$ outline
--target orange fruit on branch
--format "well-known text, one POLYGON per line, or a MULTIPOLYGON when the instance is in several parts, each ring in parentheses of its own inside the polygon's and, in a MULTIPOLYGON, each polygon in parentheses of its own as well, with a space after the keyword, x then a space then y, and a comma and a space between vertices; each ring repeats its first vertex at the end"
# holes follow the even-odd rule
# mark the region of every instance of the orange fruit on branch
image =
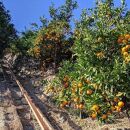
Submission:
POLYGON ((97 105, 93 105, 91 109, 91 110, 96 111, 100 110, 99 109, 99 106, 97 105))
POLYGON ((78 87, 80 88, 84 85, 82 83, 78 83, 78 87))
POLYGON ((79 102, 80 100, 80 98, 74 98, 74 100, 73 98, 74 102, 79 102))
POLYGON ((81 103, 82 104, 79 104, 78 108, 81 109, 85 108, 83 107, 85 106, 81 103))
POLYGON ((122 43, 127 44, 128 42, 128 41, 124 39, 122 42, 122 43))
POLYGON ((121 107, 117 106, 115 106, 117 112, 121 112, 121 107))
POLYGON ((60 104, 60 108, 62 108, 69 104, 69 102, 65 100, 66 101, 64 101, 60 104))
POLYGON ((89 84, 92 82, 89 80, 85 80, 86 83, 89 84))
POLYGON ((123 55, 124 57, 128 57, 129 53, 128 55, 128 52, 124 52, 123 55))
POLYGON ((116 110, 117 109, 113 106, 112 105, 111 110, 112 112, 116 110))
POLYGON ((119 98, 118 97, 114 97, 114 102, 118 102, 119 100, 119 98))
POLYGON ((127 48, 125 47, 124 46, 121 50, 123 55, 124 52, 127 52, 127 48))
POLYGON ((65 84, 64 82, 64 87, 67 88, 69 87, 69 83, 67 81, 65 84))
POLYGON ((96 119, 97 115, 96 113, 92 113, 91 116, 92 119, 96 119))
POLYGON ((130 45, 126 45, 125 47, 128 52, 128 49, 130 49, 130 45))
POLYGON ((63 80, 65 82, 69 80, 65 77, 63 80))
POLYGON ((101 118, 104 120, 106 120, 107 119, 107 115, 105 114, 103 114, 101 118))
POLYGON ((120 44, 122 43, 122 39, 120 38, 116 41, 120 44))
POLYGON ((109 110, 107 113, 107 115, 111 115, 113 113, 109 110))
POLYGON ((85 92, 89 95, 90 95, 94 92, 90 89, 89 89, 85 92))
POLYGON ((63 108, 64 106, 65 105, 61 103, 60 106, 60 108, 63 108))
POLYGON ((130 37, 130 35, 129 34, 125 34, 125 40, 128 40, 130 37))
POLYGON ((118 104, 118 105, 121 109, 124 105, 124 102, 123 101, 119 101, 118 104))

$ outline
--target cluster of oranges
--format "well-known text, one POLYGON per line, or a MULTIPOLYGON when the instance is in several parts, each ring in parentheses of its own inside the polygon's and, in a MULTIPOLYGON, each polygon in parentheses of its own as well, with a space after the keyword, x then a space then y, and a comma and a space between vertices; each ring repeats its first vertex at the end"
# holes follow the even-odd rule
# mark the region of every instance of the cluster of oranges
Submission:
MULTIPOLYGON (((83 93, 83 89, 82 89, 84 85, 83 82, 77 82, 79 83, 72 81, 72 84, 70 83, 69 78, 68 76, 65 76, 62 81, 63 86, 65 90, 70 90, 71 92, 71 98, 67 99, 70 101, 71 101, 74 107, 74 108, 78 109, 82 110, 81 109, 85 108, 85 106, 83 100, 82 101, 81 96, 83 93)), ((86 95, 91 95, 93 94, 93 90, 91 89, 87 89, 86 91, 86 95)), ((66 105, 69 105, 65 103, 66 101, 67 100, 63 101, 61 102, 60 107, 66 107, 66 105)), ((91 83, 90 80, 84 80, 84 83, 89 84, 91 83)))
POLYGON ((126 34, 119 36, 118 41, 119 44, 126 45, 122 47, 121 52, 126 63, 129 63, 130 59, 129 51, 130 47, 130 45, 128 44, 130 41, 130 34, 126 34))
POLYGON ((34 53, 36 57, 39 57, 41 49, 40 51, 40 48, 37 46, 36 45, 33 49, 34 53))
POLYGON ((60 43, 60 40, 62 36, 63 35, 59 33, 51 30, 48 30, 48 31, 45 36, 45 40, 48 41, 46 40, 58 43, 60 43))
POLYGON ((35 40, 34 46, 35 46, 33 49, 34 55, 37 57, 41 56, 40 55, 40 51, 43 52, 43 49, 45 53, 46 51, 46 54, 49 54, 52 49, 54 48, 54 44, 60 43, 61 41, 61 35, 58 33, 53 32, 55 31, 47 30, 48 31, 44 34, 42 34, 42 32, 39 33, 35 40), (37 49, 38 48, 40 49, 37 49))
POLYGON ((41 43, 43 40, 43 36, 41 32, 39 32, 37 37, 36 38, 34 42, 36 47, 37 44, 38 46, 40 42, 41 43))
POLYGON ((69 86, 69 77, 67 76, 65 76, 63 80, 63 84, 64 88, 68 88, 69 86))
POLYGON ((121 43, 126 44, 130 41, 130 34, 123 34, 125 35, 120 35, 117 41, 119 44, 123 44, 121 43))
POLYGON ((121 110, 124 106, 125 105, 123 101, 116 100, 115 103, 116 101, 116 105, 111 107, 111 109, 112 111, 121 112, 121 110))
POLYGON ((110 115, 114 112, 121 112, 121 110, 124 106, 125 105, 123 101, 117 101, 119 102, 115 101, 118 103, 114 106, 110 106, 112 107, 110 109, 105 112, 107 113, 102 113, 101 111, 101 107, 98 105, 94 105, 91 107, 91 111, 92 111, 91 115, 90 115, 92 119, 96 119, 97 117, 101 119, 102 120, 106 120, 108 117, 110 115))
MULTIPOLYGON (((92 119, 96 119, 98 115, 98 113, 99 115, 101 111, 100 110, 100 106, 96 104, 91 107, 92 114, 90 115, 92 119)), ((107 117, 107 114, 102 114, 101 118, 102 117, 104 119, 108 118, 107 117)))
POLYGON ((64 108, 65 106, 69 105, 70 102, 65 100, 66 101, 62 101, 61 105, 60 103, 60 108, 64 108))
POLYGON ((127 45, 121 49, 121 52, 124 58, 126 63, 128 63, 130 60, 130 54, 129 53, 130 45, 127 45))
POLYGON ((69 43, 65 41, 68 41, 64 39, 66 34, 67 34, 69 30, 69 26, 65 23, 64 22, 60 22, 56 21, 58 22, 53 22, 48 24, 48 26, 41 29, 38 33, 34 41, 34 46, 31 52, 33 53, 33 55, 39 58, 41 57, 45 57, 46 60, 46 57, 50 57, 50 58, 54 57, 54 53, 56 53, 60 54, 65 47, 66 47, 66 43, 69 43), (36 49, 36 48, 40 48, 40 52, 36 49), (52 55, 52 51, 53 53, 52 55))
POLYGON ((88 106, 85 102, 86 99, 82 99, 83 95, 88 98, 91 96, 93 97, 93 93, 94 95, 96 89, 99 88, 97 84, 93 83, 88 79, 83 78, 80 82, 72 81, 72 85, 69 76, 65 76, 62 81, 63 87, 64 85, 63 89, 67 91, 71 92, 71 96, 68 98, 63 100, 62 98, 61 100, 60 107, 62 108, 71 107, 80 110, 86 110, 90 116, 93 120, 96 119, 103 120, 101 121, 106 121, 112 113, 118 112, 122 112, 121 111, 124 106, 125 105, 123 101, 121 101, 118 97, 114 97, 114 99, 109 99, 108 104, 109 102, 109 106, 107 103, 103 105, 104 104, 99 104, 95 102, 95 104, 91 103, 89 104, 89 108, 88 106), (85 89, 83 89, 85 85, 86 84, 92 86, 85 89))

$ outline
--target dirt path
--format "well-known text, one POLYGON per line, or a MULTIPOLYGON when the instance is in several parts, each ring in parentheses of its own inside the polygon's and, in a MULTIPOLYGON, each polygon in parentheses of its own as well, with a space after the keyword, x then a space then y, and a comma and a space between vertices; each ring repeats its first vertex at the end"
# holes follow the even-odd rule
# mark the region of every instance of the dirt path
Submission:
POLYGON ((7 74, 6 67, 3 71, 3 67, 1 65, 0 67, 0 130, 41 130, 39 125, 38 124, 31 111, 29 106, 26 101, 17 85, 16 85, 15 81, 12 80, 10 74, 7 74))
POLYGON ((11 96, 10 90, 8 88, 8 84, 4 81, 3 83, 1 80, 0 85, 0 130, 23 130, 23 127, 20 120, 16 110, 16 108, 13 104, 13 102, 11 96))

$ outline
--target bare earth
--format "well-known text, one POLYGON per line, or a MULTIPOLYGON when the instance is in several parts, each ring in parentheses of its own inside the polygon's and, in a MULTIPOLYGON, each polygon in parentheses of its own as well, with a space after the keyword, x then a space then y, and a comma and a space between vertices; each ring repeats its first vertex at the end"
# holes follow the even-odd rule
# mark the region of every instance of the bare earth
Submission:
POLYGON ((16 108, 13 104, 12 99, 11 101, 11 96, 10 91, 7 87, 8 83, 7 85, 6 82, 1 82, 0 85, 0 130, 23 130, 23 128, 20 120, 17 113, 16 108))

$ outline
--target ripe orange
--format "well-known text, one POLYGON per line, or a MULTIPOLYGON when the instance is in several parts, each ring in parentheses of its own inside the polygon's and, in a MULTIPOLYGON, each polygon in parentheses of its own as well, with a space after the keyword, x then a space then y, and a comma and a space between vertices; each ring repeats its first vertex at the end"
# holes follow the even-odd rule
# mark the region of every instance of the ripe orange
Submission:
POLYGON ((128 40, 130 37, 130 35, 128 34, 125 35, 125 40, 128 40))
POLYGON ((103 58, 104 57, 104 53, 103 52, 100 52, 96 53, 96 56, 99 58, 103 58))
POLYGON ((113 113, 109 110, 107 113, 107 115, 111 115, 113 113))
POLYGON ((85 80, 86 83, 89 84, 92 82, 89 80, 85 80))
POLYGON ((62 80, 65 82, 68 80, 66 77, 62 80))
POLYGON ((124 40, 121 42, 125 44, 129 42, 128 41, 124 39, 124 40))
POLYGON ((99 106, 97 105, 93 105, 91 109, 91 110, 96 111, 100 110, 99 109, 99 106))
POLYGON ((121 109, 124 105, 124 102, 123 101, 119 101, 118 104, 118 105, 121 109))
POLYGON ((67 81, 64 85, 65 88, 68 88, 69 87, 69 83, 67 81))
POLYGON ((83 107, 85 106, 81 103, 82 104, 79 104, 78 108, 81 109, 85 108, 83 107))
POLYGON ((64 104, 62 102, 60 105, 60 108, 63 108, 64 106, 64 104))
POLYGON ((89 95, 90 95, 94 92, 90 89, 89 89, 85 92, 89 95))
POLYGON ((48 48, 51 49, 52 47, 52 45, 48 45, 48 48))
POLYGON ((64 106, 68 104, 68 101, 63 101, 63 103, 62 103, 64 106))
POLYGON ((79 105, 77 104, 74 106, 78 109, 79 109, 79 105))
POLYGON ((111 110, 112 112, 115 111, 116 108, 113 106, 111 106, 111 110))
POLYGON ((121 112, 121 108, 119 106, 115 106, 117 112, 121 112))
POLYGON ((123 40, 125 38, 123 34, 119 36, 120 37, 118 38, 123 40))
POLYGON ((69 79, 69 76, 67 75, 65 75, 65 78, 69 79))
POLYGON ((127 48, 125 47, 124 47, 121 49, 122 53, 127 52, 127 48))
POLYGON ((74 100, 73 98, 74 102, 79 102, 81 100, 78 98, 74 98, 74 100))
POLYGON ((84 85, 82 83, 78 83, 78 87, 80 88, 84 85))
POLYGON ((104 120, 107 119, 107 115, 105 114, 103 114, 101 118, 104 120))
POLYGON ((99 110, 96 112, 99 114, 102 112, 99 110))
POLYGON ((119 98, 118 97, 114 97, 114 102, 118 102, 119 100, 119 98))
POLYGON ((124 52, 123 55, 124 57, 128 57, 129 53, 128 55, 128 52, 124 52))
POLYGON ((92 119, 96 119, 97 115, 96 113, 92 113, 91 116, 92 119))
POLYGON ((120 44, 121 42, 122 44, 122 39, 120 37, 117 42, 120 44))
POLYGON ((126 45, 125 47, 128 52, 128 49, 130 49, 130 45, 126 45))
POLYGON ((75 88, 72 88, 71 92, 73 93, 71 94, 75 94, 76 90, 75 88))

